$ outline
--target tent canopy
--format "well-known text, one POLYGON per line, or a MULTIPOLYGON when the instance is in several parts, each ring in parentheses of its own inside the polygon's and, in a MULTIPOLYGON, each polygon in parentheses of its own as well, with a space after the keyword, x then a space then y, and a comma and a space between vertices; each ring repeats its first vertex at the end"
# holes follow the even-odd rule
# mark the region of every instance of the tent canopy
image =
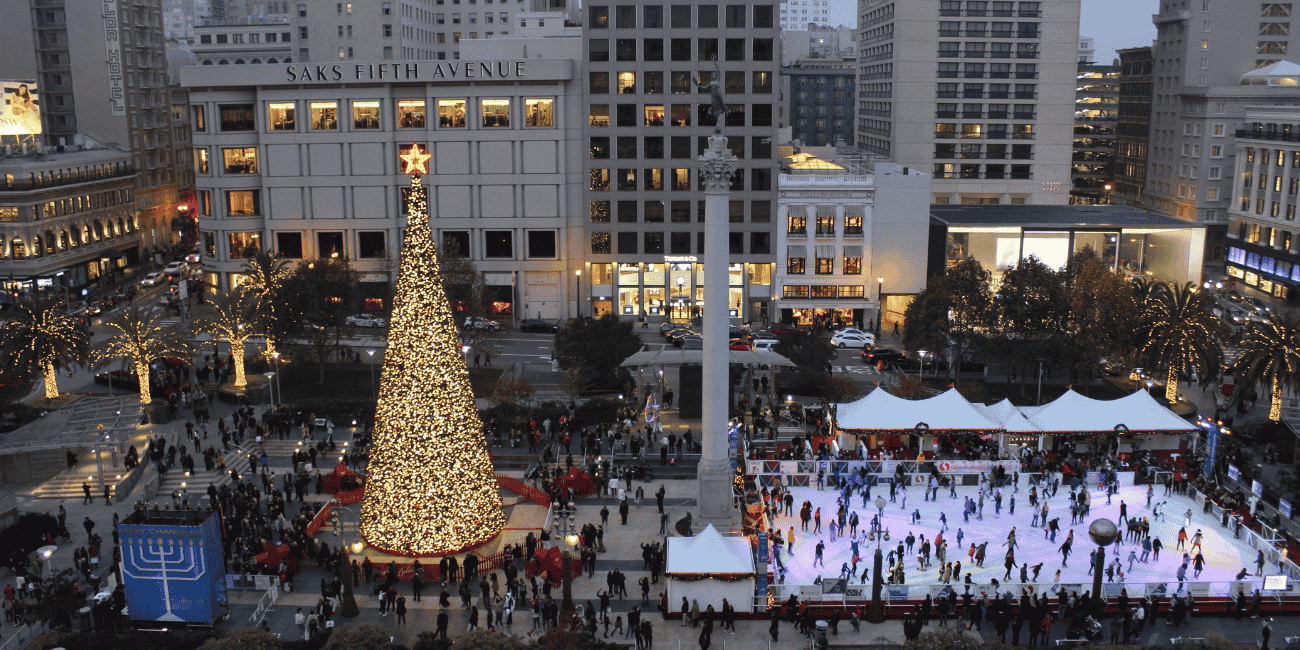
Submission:
POLYGON ((973 406, 991 421, 999 425, 1009 433, 1036 433, 1040 431, 1005 397, 1002 401, 989 405, 974 404, 973 406))
POLYGON ((924 423, 930 431, 995 431, 1001 429, 1000 425, 986 417, 961 395, 954 387, 942 394, 921 400, 909 400, 895 396, 882 389, 875 390, 864 398, 851 403, 838 404, 837 423, 840 428, 852 430, 872 430, 909 431, 924 423))
POLYGON ((673 537, 668 539, 668 553, 667 574, 732 574, 751 575, 755 572, 754 562, 749 540, 744 537, 727 537, 722 535, 711 524, 694 537, 673 537))
POLYGON ((1145 391, 1140 390, 1117 400, 1098 400, 1086 397, 1070 389, 1059 398, 1050 403, 1034 409, 1027 408, 1023 410, 1029 421, 1042 432, 1115 432, 1120 425, 1129 432, 1191 432, 1196 427, 1157 402, 1145 391))
MULTIPOLYGON (((624 367, 653 365, 671 366, 702 363, 703 351, 698 349, 691 350, 671 348, 663 350, 644 350, 634 353, 619 365, 624 367)), ((771 366, 795 366, 796 364, 784 356, 771 352, 757 352, 750 350, 729 350, 729 363, 742 365, 753 364, 763 364, 771 366)))

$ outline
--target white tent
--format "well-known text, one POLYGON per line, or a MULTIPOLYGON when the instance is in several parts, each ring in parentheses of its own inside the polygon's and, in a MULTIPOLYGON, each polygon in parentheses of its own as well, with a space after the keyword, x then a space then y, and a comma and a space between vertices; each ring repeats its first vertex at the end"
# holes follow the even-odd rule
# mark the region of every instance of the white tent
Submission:
POLYGON ((982 414, 955 389, 951 389, 939 395, 921 400, 909 400, 895 396, 882 389, 878 389, 856 402, 838 404, 837 410, 837 424, 841 429, 853 431, 881 431, 910 432, 923 423, 929 431, 995 431, 1001 429, 1000 425, 982 414))
POLYGON ((1029 421, 1044 433, 1109 432, 1117 431, 1138 432, 1192 432, 1195 427, 1155 401, 1146 391, 1138 391, 1117 400, 1099 400, 1086 397, 1072 390, 1068 390, 1060 398, 1035 409, 1022 409, 1029 421))
POLYGON ((1038 428, 1029 421, 1021 411, 1006 398, 1001 401, 991 405, 973 404, 975 408, 991 421, 997 424, 1009 433, 1038 433, 1038 428))
POLYGON ((666 577, 670 612, 680 612, 682 598, 699 602, 702 611, 712 604, 715 610, 721 612, 724 597, 738 612, 753 612, 755 564, 749 538, 723 536, 711 524, 694 537, 673 537, 668 539, 666 577))

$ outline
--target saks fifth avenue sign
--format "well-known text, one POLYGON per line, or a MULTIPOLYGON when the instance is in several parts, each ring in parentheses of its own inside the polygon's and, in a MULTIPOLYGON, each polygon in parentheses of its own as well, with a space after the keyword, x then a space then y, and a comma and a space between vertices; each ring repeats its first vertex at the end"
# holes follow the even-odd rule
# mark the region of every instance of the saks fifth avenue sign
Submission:
POLYGON ((483 62, 465 61, 381 63, 344 64, 292 64, 284 66, 285 82, 326 82, 395 81, 482 80, 526 79, 527 61, 512 61, 483 62))
POLYGON ((512 83, 520 81, 563 81, 574 79, 574 61, 569 59, 496 60, 494 61, 441 61, 310 63, 209 66, 187 66, 180 69, 181 85, 187 87, 220 86, 308 86, 397 84, 410 83, 512 83))

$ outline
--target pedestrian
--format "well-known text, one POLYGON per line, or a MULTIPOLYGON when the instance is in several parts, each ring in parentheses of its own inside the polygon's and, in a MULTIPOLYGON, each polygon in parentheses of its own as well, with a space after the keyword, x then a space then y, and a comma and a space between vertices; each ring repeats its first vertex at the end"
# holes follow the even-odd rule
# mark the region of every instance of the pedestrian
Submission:
POLYGON ((406 606, 406 598, 402 596, 397 597, 395 613, 396 613, 397 625, 406 625, 406 615, 407 611, 406 606))

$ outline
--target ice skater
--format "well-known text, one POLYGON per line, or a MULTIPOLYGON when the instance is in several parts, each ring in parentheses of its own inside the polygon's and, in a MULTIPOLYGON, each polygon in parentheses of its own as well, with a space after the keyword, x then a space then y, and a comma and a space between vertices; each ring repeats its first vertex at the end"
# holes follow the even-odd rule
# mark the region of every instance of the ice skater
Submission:
POLYGON ((824 567, 824 555, 825 545, 823 541, 819 540, 815 548, 815 556, 813 566, 820 566, 824 567))
POLYGON ((1059 550, 1062 554, 1063 558, 1062 565, 1063 568, 1067 567, 1068 556, 1071 551, 1073 540, 1073 530, 1071 530, 1069 535, 1065 540, 1059 550))
POLYGON ((939 532, 943 532, 948 529, 946 517, 946 513, 940 513, 941 531, 939 532))
POLYGON ((1179 530, 1177 541, 1176 550, 1184 550, 1184 548, 1188 538, 1185 527, 1179 530))
POLYGON ((1192 544, 1190 550, 1195 550, 1199 553, 1202 549, 1203 534, 1201 530, 1198 528, 1195 534, 1192 539, 1192 544))

